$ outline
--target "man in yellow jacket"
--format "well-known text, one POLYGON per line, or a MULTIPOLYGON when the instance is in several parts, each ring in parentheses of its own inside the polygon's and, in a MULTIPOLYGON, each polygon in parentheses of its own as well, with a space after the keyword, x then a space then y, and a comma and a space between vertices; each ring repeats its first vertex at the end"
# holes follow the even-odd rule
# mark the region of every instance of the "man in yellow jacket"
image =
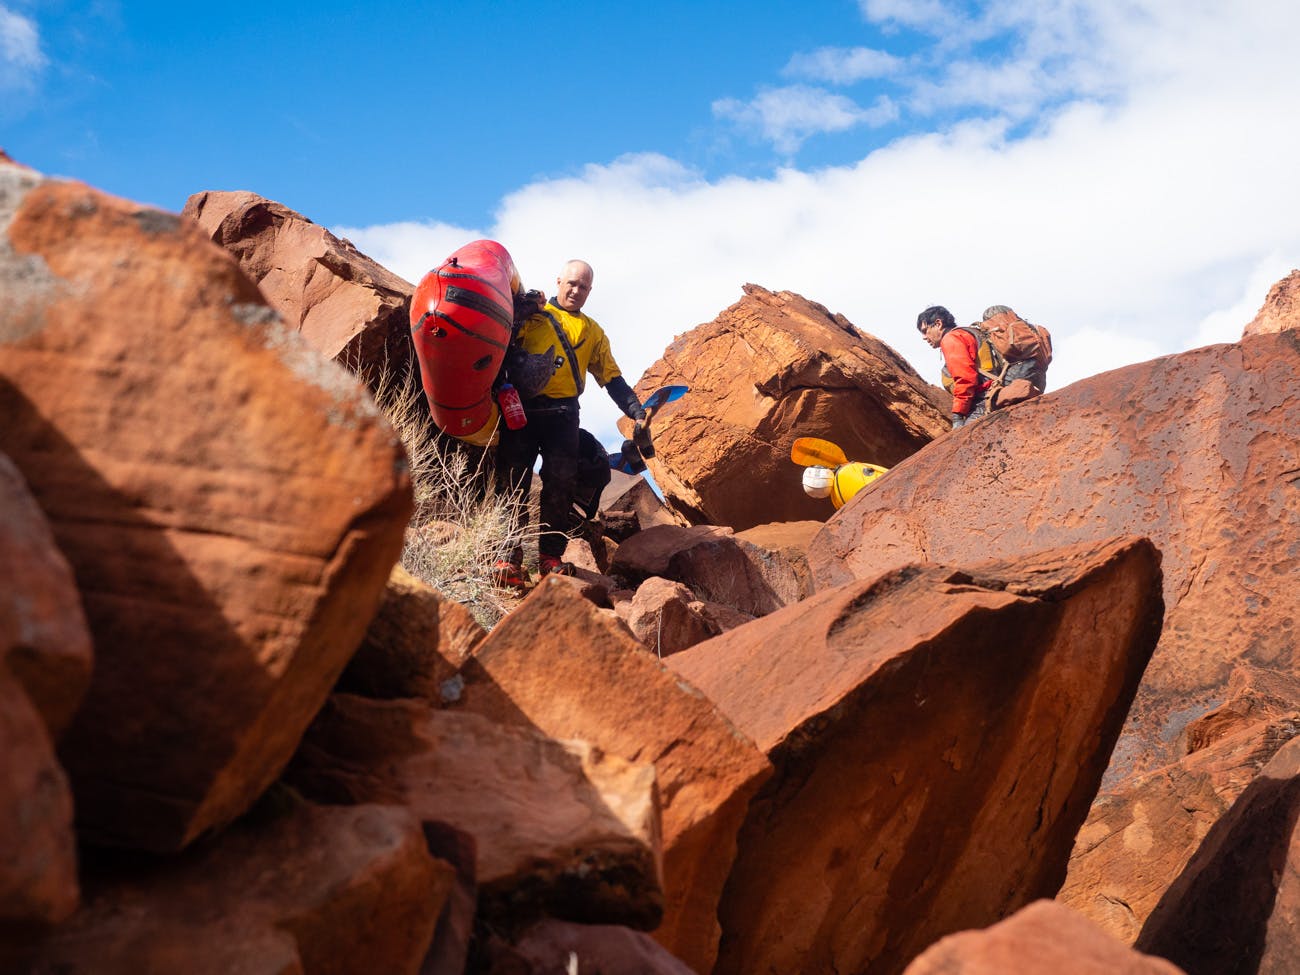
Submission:
MULTIPOLYGON (((541 391, 523 400, 527 423, 519 429, 501 428, 496 461, 497 484, 500 490, 519 490, 527 499, 534 465, 540 453, 541 461, 539 573, 572 572, 562 559, 573 517, 573 501, 578 475, 579 443, 579 399, 589 373, 624 413, 638 423, 644 421, 646 413, 613 358, 607 336, 596 321, 581 311, 592 289, 594 273, 590 265, 580 260, 567 261, 557 279, 557 292, 540 311, 525 319, 514 342, 532 355, 554 353, 556 369, 541 391)), ((496 564, 497 582, 515 586, 523 583, 522 550, 517 545, 511 559, 496 564)))

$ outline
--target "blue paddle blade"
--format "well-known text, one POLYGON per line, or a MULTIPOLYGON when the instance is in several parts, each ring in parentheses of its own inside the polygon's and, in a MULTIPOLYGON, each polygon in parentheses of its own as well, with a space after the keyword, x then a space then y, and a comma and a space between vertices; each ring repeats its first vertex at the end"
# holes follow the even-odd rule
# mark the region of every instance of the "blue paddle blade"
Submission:
POLYGON ((665 404, 676 400, 689 391, 689 387, 684 385, 672 385, 659 388, 648 397, 642 404, 646 410, 655 409, 665 404))

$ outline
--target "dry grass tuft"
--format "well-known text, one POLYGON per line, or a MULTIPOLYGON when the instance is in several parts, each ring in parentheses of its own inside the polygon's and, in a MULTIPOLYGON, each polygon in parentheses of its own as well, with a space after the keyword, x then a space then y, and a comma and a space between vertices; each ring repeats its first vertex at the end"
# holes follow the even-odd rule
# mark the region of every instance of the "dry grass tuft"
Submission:
POLYGON ((467 606, 481 625, 489 629, 518 603, 518 594, 493 584, 493 563, 508 556, 516 538, 535 533, 535 527, 521 533, 520 524, 525 504, 517 494, 502 496, 493 491, 488 451, 462 443, 440 433, 429 417, 417 375, 395 376, 389 371, 380 376, 373 396, 406 448, 415 496, 415 511, 407 530, 401 561, 404 568, 447 597, 467 606))

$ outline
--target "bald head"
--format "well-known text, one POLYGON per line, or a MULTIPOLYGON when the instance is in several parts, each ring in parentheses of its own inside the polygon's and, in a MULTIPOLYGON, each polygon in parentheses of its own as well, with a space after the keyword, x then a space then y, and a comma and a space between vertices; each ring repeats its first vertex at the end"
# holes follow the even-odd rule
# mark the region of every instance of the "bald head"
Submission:
POLYGON ((580 260, 570 260, 564 266, 557 280, 557 294, 556 303, 567 311, 575 313, 580 311, 590 293, 594 277, 594 272, 590 265, 580 260))

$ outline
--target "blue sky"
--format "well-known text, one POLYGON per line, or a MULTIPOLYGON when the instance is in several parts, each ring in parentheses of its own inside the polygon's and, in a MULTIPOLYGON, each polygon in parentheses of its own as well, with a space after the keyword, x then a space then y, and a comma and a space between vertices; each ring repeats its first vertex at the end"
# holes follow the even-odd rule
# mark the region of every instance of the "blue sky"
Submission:
MULTIPOLYGON (((739 299, 743 282, 800 292, 890 343, 932 381, 938 365, 912 329, 919 308, 941 302, 968 321, 990 303, 1008 303, 1055 334, 1054 387, 1130 362, 1239 336, 1273 282, 1300 264, 1299 75, 1293 64, 1300 6, 1288 0, 988 0, 852 0, 818 3, 245 3, 219 5, 0 0, 0 146, 25 165, 173 211, 201 189, 251 189, 337 231, 412 283, 457 245, 485 235, 507 244, 527 284, 548 288, 564 259, 583 256, 597 268, 589 311, 609 329, 620 365, 635 380, 674 338, 739 299)), ((586 394, 587 424, 608 440, 615 411, 599 392, 586 394)))
MULTIPOLYGON (((903 129, 889 113, 887 124, 828 134, 796 152, 786 136, 779 151, 735 117, 760 89, 803 84, 816 69, 788 69, 792 51, 816 51, 829 38, 852 36, 856 43, 885 44, 883 32, 866 23, 853 1, 829 3, 792 19, 790 3, 396 3, 236 4, 205 16, 195 4, 8 2, 0 9, 29 25, 34 51, 25 71, 11 58, 9 90, 0 116, 9 150, 44 172, 72 175, 133 199, 177 210, 197 188, 250 187, 328 225, 430 219, 472 224, 487 221, 504 194, 533 180, 569 174, 582 165, 640 152, 663 153, 713 179, 733 174, 763 176, 788 157, 809 166, 852 161, 903 129)), ((894 31, 889 43, 897 51, 915 48, 913 33, 894 31)))

